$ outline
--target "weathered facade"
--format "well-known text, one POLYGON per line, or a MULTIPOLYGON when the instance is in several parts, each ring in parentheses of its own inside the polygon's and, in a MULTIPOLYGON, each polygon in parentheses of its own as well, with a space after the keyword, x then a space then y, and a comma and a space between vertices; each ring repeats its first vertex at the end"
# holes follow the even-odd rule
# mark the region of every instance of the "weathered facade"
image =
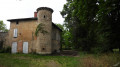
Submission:
POLYGON ((13 19, 7 20, 11 22, 10 25, 9 38, 8 36, 9 45, 7 46, 11 46, 12 50, 11 49, 12 53, 18 53, 16 52, 25 53, 29 53, 34 52, 40 54, 50 54, 55 51, 59 52, 60 50, 60 44, 61 46, 60 42, 61 38, 60 38, 61 36, 60 35, 62 31, 62 30, 53 23, 52 22, 52 16, 53 10, 51 8, 45 7, 41 7, 37 9, 37 14, 35 11, 35 17, 31 18, 25 18, 17 19, 13 19), (44 28, 47 32, 48 33, 44 34, 40 32, 38 32, 38 36, 35 36, 35 32, 37 27, 39 24, 44 24, 44 28))

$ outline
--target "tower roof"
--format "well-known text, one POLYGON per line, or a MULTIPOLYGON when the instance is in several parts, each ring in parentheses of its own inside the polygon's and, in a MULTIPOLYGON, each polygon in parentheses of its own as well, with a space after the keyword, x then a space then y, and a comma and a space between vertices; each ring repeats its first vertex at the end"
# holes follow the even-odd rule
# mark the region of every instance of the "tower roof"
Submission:
POLYGON ((48 7, 39 7, 38 9, 37 7, 37 12, 40 10, 47 10, 53 13, 53 9, 52 9, 48 7))

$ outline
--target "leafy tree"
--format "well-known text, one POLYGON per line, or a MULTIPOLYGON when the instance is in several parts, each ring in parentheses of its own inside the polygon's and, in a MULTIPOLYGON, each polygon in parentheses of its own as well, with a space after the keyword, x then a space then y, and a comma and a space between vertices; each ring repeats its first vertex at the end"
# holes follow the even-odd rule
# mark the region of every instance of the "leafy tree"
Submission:
POLYGON ((119 18, 120 12, 120 4, 119 0, 87 0, 67 0, 67 2, 64 6, 63 10, 62 10, 61 14, 65 20, 65 25, 68 31, 69 29, 71 36, 71 42, 74 43, 74 48, 77 49, 82 48, 82 50, 88 51, 97 50, 101 52, 105 52, 114 48, 118 48, 120 43, 120 39, 119 34, 120 34, 119 30, 120 26, 119 27, 120 21, 119 23, 120 16, 119 18))
POLYGON ((110 42, 113 48, 119 48, 120 51, 120 38, 119 33, 120 35, 120 29, 119 31, 120 27, 120 21, 119 23, 120 19, 120 1, 118 0, 114 0, 116 1, 112 2, 111 7, 113 7, 113 8, 108 15, 110 15, 110 18, 108 18, 112 21, 110 22, 111 24, 110 23, 111 29, 111 33, 110 38, 111 36, 110 41, 110 42))
POLYGON ((64 26, 64 25, 59 24, 55 24, 60 28, 61 28, 62 32, 62 42, 61 40, 62 44, 62 48, 65 49, 72 49, 73 47, 71 40, 71 33, 67 30, 66 29, 64 26))
POLYGON ((72 35, 72 40, 71 40, 74 44, 75 49, 80 49, 78 48, 82 47, 82 50, 87 50, 88 52, 93 45, 95 38, 94 39, 94 35, 95 37, 94 32, 95 27, 94 29, 95 22, 94 19, 96 15, 97 9, 96 1, 98 0, 86 1, 87 0, 82 1, 84 0, 69 0, 69 1, 67 0, 67 2, 64 6, 64 8, 61 13, 62 15, 65 19, 65 24, 67 28, 68 28, 72 35))
POLYGON ((120 30, 119 32, 120 25, 119 27, 120 21, 119 23, 120 19, 119 21, 120 17, 119 18, 120 13, 120 1, 118 0, 110 0, 112 1, 106 0, 100 0, 99 2, 98 0, 99 6, 99 10, 97 14, 98 18, 98 22, 101 23, 101 26, 104 26, 104 31, 108 31, 103 33, 110 33, 108 34, 107 34, 107 38, 109 39, 107 39, 109 43, 108 43, 107 47, 110 51, 111 50, 114 48, 120 48, 120 44, 119 46, 120 42, 120 36, 119 38, 120 30))
POLYGON ((5 27, 7 26, 2 22, 4 21, 0 21, 0 32, 7 32, 9 30, 5 27))

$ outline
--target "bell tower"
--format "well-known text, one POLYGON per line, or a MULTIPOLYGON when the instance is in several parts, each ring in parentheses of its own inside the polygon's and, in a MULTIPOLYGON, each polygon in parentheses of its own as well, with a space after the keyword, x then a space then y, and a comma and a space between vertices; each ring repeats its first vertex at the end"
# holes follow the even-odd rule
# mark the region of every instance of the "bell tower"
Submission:
POLYGON ((43 29, 48 33, 44 34, 41 32, 38 33, 36 47, 36 53, 41 54, 51 54, 52 50, 51 45, 52 40, 51 39, 51 35, 52 31, 51 33, 52 29, 52 16, 53 10, 51 8, 45 7, 41 7, 37 9, 37 16, 38 24, 42 24, 43 25, 43 29))

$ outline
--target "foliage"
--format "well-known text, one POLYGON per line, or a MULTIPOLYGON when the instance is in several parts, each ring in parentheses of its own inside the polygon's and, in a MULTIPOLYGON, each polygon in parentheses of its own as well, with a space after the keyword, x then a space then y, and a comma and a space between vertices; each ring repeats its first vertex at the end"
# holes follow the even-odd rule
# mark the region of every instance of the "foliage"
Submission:
POLYGON ((73 47, 72 43, 70 39, 71 39, 71 33, 66 29, 64 25, 59 24, 55 24, 62 30, 62 42, 61 40, 62 44, 62 49, 72 49, 73 47))
POLYGON ((94 25, 93 18, 97 15, 93 14, 96 13, 97 9, 97 7, 95 1, 95 0, 91 2, 84 1, 80 0, 82 1, 72 0, 74 1, 70 0, 69 0, 67 4, 64 5, 64 8, 62 12, 61 13, 62 15, 65 19, 65 24, 68 29, 70 32, 72 36, 71 42, 72 41, 74 43, 75 49, 79 49, 81 46, 83 51, 84 50, 89 51, 92 46, 93 48, 93 44, 96 42, 94 42, 95 38, 94 35, 95 37, 94 32, 94 28, 95 30, 94 25), (92 8, 87 8, 90 6, 92 8), (93 5, 94 7, 94 8, 92 7, 93 5))
POLYGON ((45 34, 49 33, 45 30, 44 31, 44 27, 45 25, 41 23, 37 26, 35 33, 36 36, 38 36, 39 31, 44 34, 45 34))
POLYGON ((11 53, 11 47, 9 45, 8 47, 0 49, 0 53, 11 53))
POLYGON ((120 4, 119 0, 112 1, 106 0, 74 0, 67 0, 67 2, 64 6, 63 11, 62 9, 61 14, 65 20, 65 25, 67 29, 70 33, 71 34, 71 38, 70 40, 74 45, 75 49, 80 49, 80 48, 84 51, 92 51, 93 49, 97 50, 101 52, 105 52, 113 49, 114 48, 120 48, 120 46, 117 44, 120 44, 120 38, 118 34, 120 34, 119 30, 120 26, 118 25, 120 24, 119 22, 120 16, 119 18, 120 13, 119 13, 120 11, 118 6, 120 6, 120 4), (101 50, 99 49, 103 49, 101 50))
POLYGON ((109 37, 109 46, 111 51, 113 48, 120 48, 120 44, 119 46, 120 42, 120 39, 119 34, 120 34, 119 30, 120 26, 119 27, 120 21, 119 23, 120 19, 120 16, 119 18, 120 12, 120 7, 119 9, 120 3, 120 1, 119 0, 115 0, 111 1, 108 0, 104 1, 100 1, 99 9, 100 9, 98 13, 99 22, 103 22, 104 24, 102 25, 106 25, 109 26, 109 29, 105 29, 108 30, 110 32, 109 37), (103 14, 104 12, 104 16, 103 14), (101 3, 102 2, 104 3, 101 3))
POLYGON ((65 30, 64 25, 60 24, 56 24, 64 33, 64 28, 65 30))
POLYGON ((0 32, 7 32, 9 30, 5 27, 7 26, 2 22, 4 21, 0 21, 0 32))
POLYGON ((0 51, 3 47, 3 41, 0 41, 0 51))

